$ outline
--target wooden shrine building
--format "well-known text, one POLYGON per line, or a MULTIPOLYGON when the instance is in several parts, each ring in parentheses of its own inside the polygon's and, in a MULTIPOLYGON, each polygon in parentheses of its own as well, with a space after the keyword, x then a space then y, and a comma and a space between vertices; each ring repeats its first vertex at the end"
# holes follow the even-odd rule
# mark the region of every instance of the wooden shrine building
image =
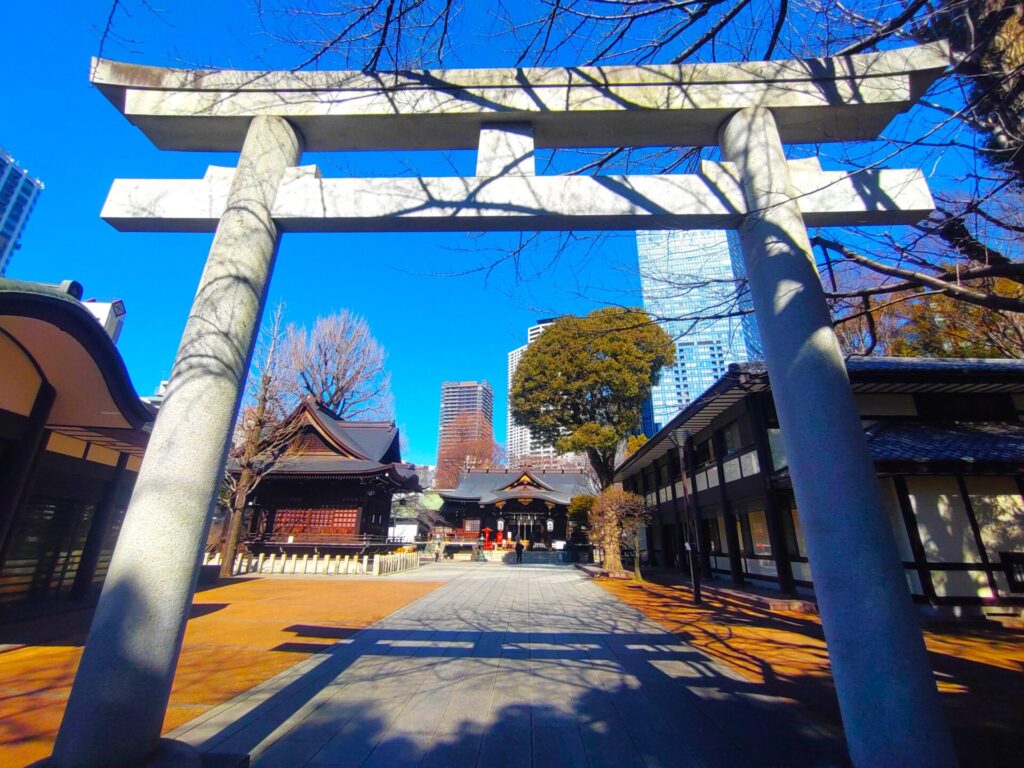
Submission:
POLYGON ((81 300, 83 286, 70 280, 57 287, 0 278, 0 603, 86 597, 97 592, 104 579, 148 439, 153 413, 138 397, 113 339, 81 300))
POLYGON ((559 470, 510 469, 489 469, 463 472, 455 489, 439 491, 444 501, 440 511, 445 521, 444 529, 435 528, 435 533, 449 540, 478 542, 483 538, 488 549, 494 543, 500 547, 518 538, 525 540, 531 549, 547 549, 558 548, 571 537, 572 532, 567 519, 567 508, 573 496, 594 493, 590 480, 585 473, 559 470))
MULTIPOLYGON (((847 368, 886 510, 903 562, 904 574, 916 602, 935 612, 975 613, 983 606, 1024 606, 1024 361, 870 357, 849 359, 847 368)), ((726 374, 616 469, 616 478, 626 488, 644 496, 653 518, 645 533, 651 563, 686 570, 685 544, 697 549, 706 574, 792 593, 813 590, 812 565, 808 560, 801 517, 794 498, 784 438, 776 417, 771 382, 763 363, 732 364, 726 374)), ((836 514, 844 507, 836 499, 836 514)))
POLYGON ((291 455, 263 478, 253 494, 248 543, 251 553, 315 554, 344 549, 365 550, 387 546, 392 493, 420 490, 415 466, 401 462, 398 429, 393 422, 347 421, 339 419, 321 407, 305 400, 289 418, 300 420, 291 455))

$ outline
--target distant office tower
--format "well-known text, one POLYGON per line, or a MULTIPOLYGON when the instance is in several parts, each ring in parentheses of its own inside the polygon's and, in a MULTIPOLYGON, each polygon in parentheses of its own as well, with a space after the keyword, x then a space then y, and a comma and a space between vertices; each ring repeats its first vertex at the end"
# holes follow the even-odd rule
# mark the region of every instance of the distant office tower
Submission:
POLYGON ((737 295, 737 280, 746 276, 738 239, 732 230, 701 230, 697 231, 637 231, 637 239, 643 308, 659 319, 662 326, 674 339, 676 346, 676 364, 663 370, 658 386, 653 387, 648 415, 653 423, 643 425, 648 435, 659 429, 721 376, 730 363, 761 359, 764 355, 753 314, 706 320, 700 318, 718 314, 725 315, 738 309, 751 309, 749 294, 737 295))
POLYGON ((438 456, 447 455, 460 444, 470 441, 493 440, 493 391, 488 382, 474 382, 442 382, 442 388, 438 448, 438 456))
POLYGON ((7 152, 0 148, 0 276, 5 274, 14 252, 18 247, 20 236, 37 197, 43 188, 43 183, 28 175, 7 152))

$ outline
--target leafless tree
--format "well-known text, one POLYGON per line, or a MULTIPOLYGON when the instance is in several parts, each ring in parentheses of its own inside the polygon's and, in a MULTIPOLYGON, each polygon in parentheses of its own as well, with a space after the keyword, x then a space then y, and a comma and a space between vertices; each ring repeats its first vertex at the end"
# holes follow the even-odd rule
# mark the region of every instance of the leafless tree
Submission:
MULTIPOLYGON (((975 303, 997 313, 1021 312, 1020 299, 1002 292, 997 278, 1019 283, 1024 279, 1022 181, 1024 162, 1024 47, 1021 43, 1024 6, 1013 0, 518 0, 473 5, 462 0, 252 0, 264 34, 280 47, 294 49, 293 68, 389 70, 472 64, 471 48, 484 38, 489 51, 502 51, 508 66, 600 65, 740 61, 863 53, 895 45, 946 38, 952 42, 951 75, 939 81, 906 116, 894 122, 880 142, 793 148, 799 154, 814 154, 842 169, 900 165, 925 168, 939 208, 921 224, 878 233, 867 229, 815 232, 816 258, 838 322, 854 322, 911 294, 925 300, 934 295, 975 303)), ((715 148, 605 148, 538 152, 538 167, 545 173, 673 172, 690 168, 699 158, 716 159, 715 148)), ((531 233, 478 267, 486 274, 507 266, 518 280, 543 271, 552 254, 590 253, 601 235, 531 233), (531 252, 539 254, 535 271, 526 266, 531 252)), ((101 40, 131 40, 131 32, 119 29, 140 9, 154 12, 146 0, 112 0, 101 40)), ((708 307, 683 321, 693 323, 749 312, 744 301, 708 307)), ((698 279, 676 287, 683 292, 701 287, 698 279)), ((586 295, 593 289, 584 282, 575 291, 586 295)))
POLYGON ((434 485, 439 488, 453 488, 458 484, 459 476, 463 471, 495 468, 504 465, 505 453, 501 445, 494 440, 492 427, 481 414, 464 413, 458 415, 445 429, 445 440, 439 448, 434 485))
MULTIPOLYGON (((1000 292, 995 277, 1024 281, 1020 236, 1024 229, 1020 201, 1024 164, 1024 47, 1021 43, 1024 9, 1013 0, 849 0, 682 0, 537 0, 494 4, 491 36, 508 50, 514 66, 637 64, 748 60, 860 53, 894 44, 949 38, 953 49, 952 77, 939 82, 904 123, 884 139, 854 150, 826 145, 810 149, 840 166, 854 170, 906 158, 908 164, 930 168, 938 206, 936 213, 914 228, 876 234, 869 231, 819 232, 813 240, 838 323, 863 317, 909 293, 921 298, 939 294, 1001 312, 1024 312, 1020 298, 1000 292)), ((460 55, 456 21, 470 10, 461 0, 311 0, 300 5, 292 0, 258 0, 266 31, 281 43, 298 46, 304 55, 295 68, 340 64, 367 69, 443 66, 460 55)), ((546 159, 547 170, 592 174, 643 169, 667 172, 686 167, 715 150, 614 148, 565 152, 579 161, 546 159)), ((481 268, 491 270, 497 262, 512 265, 518 278, 527 249, 564 253, 579 245, 579 233, 531 235, 481 268)), ((688 318, 674 318, 695 327, 706 321, 749 313, 741 277, 733 301, 715 302, 688 318)), ((675 288, 686 293, 702 286, 702 279, 677 280, 675 288)))
POLYGON ((305 327, 289 326, 285 341, 286 357, 294 376, 293 382, 295 394, 301 397, 308 396, 339 419, 351 420, 370 417, 391 418, 393 411, 389 373, 385 370, 386 352, 372 335, 368 324, 363 318, 343 309, 339 314, 318 318, 309 332, 305 327))
POLYGON ((281 467, 297 454, 294 445, 296 422, 289 418, 295 401, 290 384, 290 371, 283 356, 283 304, 278 304, 270 321, 262 330, 249 374, 245 400, 237 422, 225 480, 227 502, 220 536, 221 578, 231 576, 248 502, 258 485, 270 472, 281 467))

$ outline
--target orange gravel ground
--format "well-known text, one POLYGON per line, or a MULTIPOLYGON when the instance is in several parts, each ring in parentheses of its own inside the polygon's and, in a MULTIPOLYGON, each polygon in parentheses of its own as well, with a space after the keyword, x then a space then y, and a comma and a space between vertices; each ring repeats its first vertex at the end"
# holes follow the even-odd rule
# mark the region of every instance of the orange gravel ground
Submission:
MULTIPOLYGON (((342 638, 373 623, 440 586, 432 582, 314 580, 313 579, 236 579, 196 594, 164 724, 165 733, 279 673, 342 638)), ((0 642, 23 643, 23 647, 0 654, 0 767, 22 766, 49 755, 82 650, 91 612, 78 611, 22 626, 0 630, 0 642), (46 640, 33 642, 33 634, 46 640)))
MULTIPOLYGON (((765 693, 794 700, 823 725, 838 729, 840 722, 827 653, 818 615, 792 611, 773 611, 749 606, 719 594, 704 594, 705 604, 701 609, 692 605, 690 588, 680 585, 599 580, 601 586, 702 651, 751 680, 765 685, 765 693)), ((1019 693, 1024 684, 1024 636, 1022 632, 970 623, 930 625, 924 633, 947 718, 950 724, 962 768, 1021 765, 1021 736, 1024 732, 1024 710, 1019 693)))

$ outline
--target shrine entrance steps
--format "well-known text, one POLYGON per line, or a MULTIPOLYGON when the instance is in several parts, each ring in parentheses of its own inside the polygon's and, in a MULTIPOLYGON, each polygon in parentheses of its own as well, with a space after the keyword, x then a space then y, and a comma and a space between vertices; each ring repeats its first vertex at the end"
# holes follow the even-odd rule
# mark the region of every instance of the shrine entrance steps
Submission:
MULTIPOLYGON (((532 564, 558 565, 571 563, 571 553, 562 551, 523 551, 523 564, 532 564)), ((516 556, 514 550, 490 550, 483 553, 485 559, 489 562, 496 562, 510 564, 516 564, 516 556)))

